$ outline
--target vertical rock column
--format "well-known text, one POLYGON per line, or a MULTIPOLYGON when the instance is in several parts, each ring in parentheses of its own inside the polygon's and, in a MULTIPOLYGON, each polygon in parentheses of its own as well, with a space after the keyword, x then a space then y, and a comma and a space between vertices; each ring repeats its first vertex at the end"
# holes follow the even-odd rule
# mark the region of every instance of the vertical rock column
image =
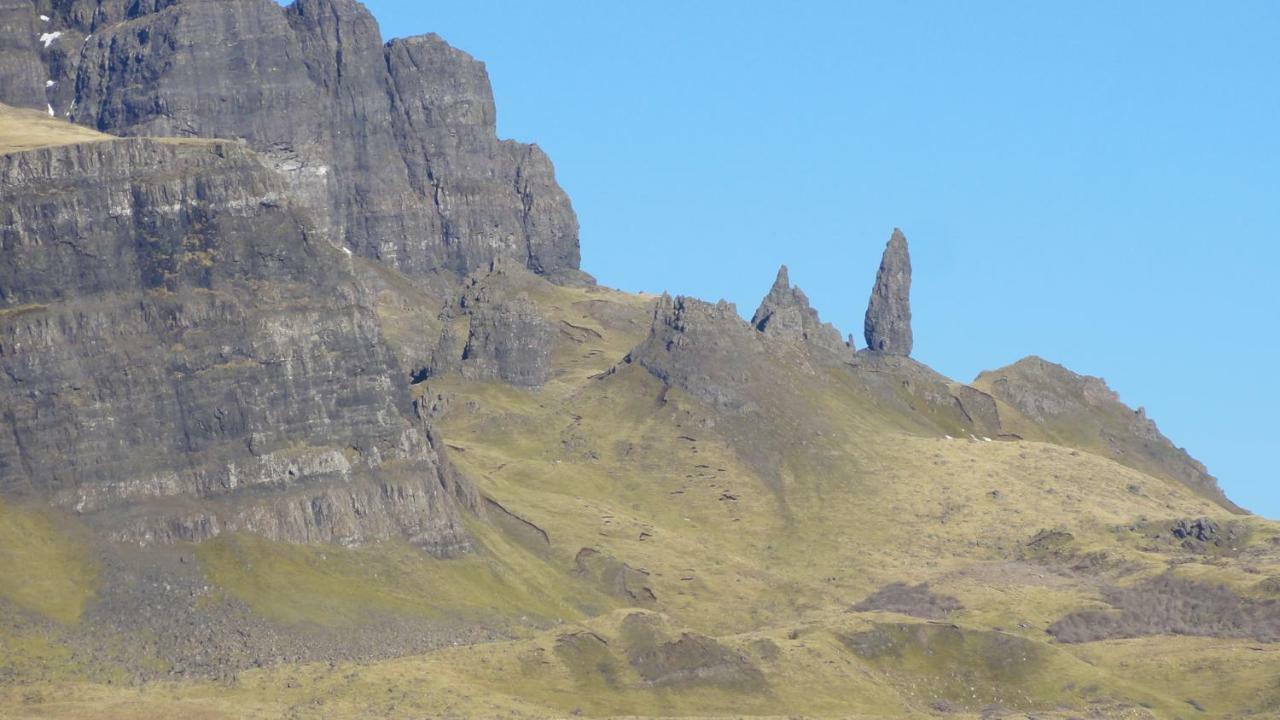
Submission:
POLYGON ((865 339, 870 350, 890 355, 909 356, 913 346, 910 303, 911 267, 907 240, 901 230, 895 228, 883 256, 865 318, 865 339))

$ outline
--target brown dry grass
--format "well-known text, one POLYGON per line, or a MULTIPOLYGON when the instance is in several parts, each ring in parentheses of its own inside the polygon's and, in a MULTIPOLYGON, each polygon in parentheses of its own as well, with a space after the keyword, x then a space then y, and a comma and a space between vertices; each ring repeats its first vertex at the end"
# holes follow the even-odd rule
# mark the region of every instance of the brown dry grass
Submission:
POLYGON ((113 137, 58 118, 50 117, 46 112, 17 108, 0 104, 0 153, 9 153, 54 146, 109 140, 113 137))

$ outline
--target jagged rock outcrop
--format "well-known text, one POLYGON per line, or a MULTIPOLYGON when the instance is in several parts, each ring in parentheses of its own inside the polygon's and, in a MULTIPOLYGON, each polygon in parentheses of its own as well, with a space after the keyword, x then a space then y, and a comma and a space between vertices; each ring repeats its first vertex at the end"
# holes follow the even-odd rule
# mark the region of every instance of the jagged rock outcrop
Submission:
POLYGON ((551 348, 555 338, 555 332, 526 295, 521 294, 509 299, 497 299, 483 298, 471 306, 468 338, 461 359, 463 376, 473 379, 495 379, 519 386, 536 387, 545 383, 551 374, 551 348))
POLYGON ((800 288, 791 286, 788 270, 784 264, 779 270, 774 284, 752 318, 751 325, 767 337, 802 347, 836 358, 848 355, 850 349, 841 338, 839 332, 830 324, 822 322, 816 310, 812 308, 807 296, 800 288))
POLYGON ((0 155, 0 453, 0 495, 29 497, 74 510, 115 538, 143 543, 201 539, 241 529, 288 541, 353 543, 402 536, 441 556, 464 551, 471 543, 458 515, 457 477, 448 475, 423 423, 414 417, 401 371, 383 341, 376 317, 351 274, 349 254, 332 246, 288 200, 286 184, 247 147, 229 142, 122 139, 59 146, 0 155))
POLYGON ((723 301, 713 304, 685 297, 664 294, 655 306, 649 338, 629 354, 624 362, 638 364, 666 384, 679 387, 713 406, 740 412, 755 409, 755 404, 749 400, 749 385, 758 372, 762 350, 756 332, 742 320, 733 304, 723 301))
POLYGON ((911 268, 907 240, 901 230, 895 228, 884 253, 866 315, 864 329, 868 350, 891 355, 909 356, 913 348, 910 302, 911 268))
POLYGON ((1239 512, 1240 508, 1228 500, 1204 465, 1166 438, 1142 408, 1134 410, 1121 403, 1118 396, 1101 378, 1079 375, 1061 366, 1033 356, 1007 367, 982 373, 973 384, 1015 409, 1060 443, 1094 451, 1139 470, 1178 481, 1229 509, 1239 512))
POLYGON ((261 153, 287 178, 291 192, 316 211, 319 228, 358 253, 415 274, 443 268, 465 274, 500 256, 552 277, 575 275, 579 262, 577 220, 545 154, 535 146, 498 140, 493 98, 484 65, 432 35, 383 43, 375 19, 355 0, 298 0, 284 9, 271 0, 152 0, 148 2, 52 0, 43 24, 31 2, 0 0, 0 21, 19 34, 0 38, 0 102, 43 108, 47 103, 61 116, 112 134, 238 139, 261 153), (34 47, 33 21, 63 35, 47 50, 34 47), (31 72, 40 75, 38 93, 32 94, 31 72))

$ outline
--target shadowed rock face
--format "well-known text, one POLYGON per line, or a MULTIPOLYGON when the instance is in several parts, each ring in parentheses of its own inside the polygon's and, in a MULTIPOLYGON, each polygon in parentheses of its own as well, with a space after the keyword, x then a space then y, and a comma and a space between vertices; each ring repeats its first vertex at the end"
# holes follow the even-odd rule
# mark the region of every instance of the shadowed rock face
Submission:
POLYGON ((501 380, 517 386, 536 387, 545 383, 551 374, 551 350, 556 331, 539 314, 536 307, 525 294, 519 294, 511 298, 499 299, 486 298, 474 304, 470 314, 469 336, 461 359, 463 375, 471 379, 486 380, 501 380))
POLYGON ((911 269, 907 241, 901 230, 895 229, 884 253, 865 318, 865 338, 869 350, 892 355, 910 356, 913 346, 910 303, 911 269))
POLYGON ((45 109, 45 90, 44 85, 47 75, 40 53, 43 44, 38 38, 44 33, 30 0, 0 0, 0 101, 20 106, 45 109))
POLYGON ((358 253, 412 273, 443 269, 466 273, 500 256, 546 275, 576 272, 579 261, 576 215, 555 180, 550 160, 535 146, 497 140, 493 96, 483 64, 432 35, 383 43, 376 22, 363 6, 352 0, 300 0, 283 9, 271 0, 155 0, 148 2, 54 0, 49 23, 39 22, 32 3, 0 0, 0 23, 18 34, 0 36, 0 102, 44 109, 47 101, 59 115, 112 134, 240 139, 265 156, 287 179, 292 193, 315 211, 318 226, 358 253), (47 51, 34 44, 36 25, 65 33, 47 51), (45 77, 57 81, 46 90, 45 77))
POLYGON ((628 355, 626 362, 635 362, 668 385, 681 388, 715 407, 735 412, 752 411, 757 405, 749 399, 752 380, 763 376, 763 349, 759 336, 739 317, 734 305, 724 301, 712 304, 689 298, 664 295, 656 305, 649 338, 628 355))
POLYGON ((832 325, 822 322, 803 291, 791 285, 787 266, 782 266, 770 291, 754 314, 750 324, 767 337, 836 356, 848 355, 848 347, 841 338, 839 333, 832 325))
MULTIPOLYGON (((521 387, 539 387, 548 381, 552 372, 552 350, 556 336, 556 330, 541 314, 524 289, 536 279, 522 267, 506 261, 493 261, 487 270, 475 273, 465 279, 463 292, 456 302, 448 305, 439 317, 444 328, 429 357, 414 374, 418 381, 455 371, 470 380, 497 380, 521 387)), ((418 367, 422 358, 417 358, 412 364, 418 367)))
POLYGON ((273 539, 350 544, 400 536, 441 555, 464 551, 470 542, 457 513, 458 479, 448 473, 411 405, 370 304, 350 272, 351 258, 329 244, 287 200, 285 184, 251 151, 236 143, 123 138, 1 155, 0 254, 0 496, 39 499, 80 513, 115 539, 145 544, 180 540, 199 541, 229 531, 251 531, 273 539))

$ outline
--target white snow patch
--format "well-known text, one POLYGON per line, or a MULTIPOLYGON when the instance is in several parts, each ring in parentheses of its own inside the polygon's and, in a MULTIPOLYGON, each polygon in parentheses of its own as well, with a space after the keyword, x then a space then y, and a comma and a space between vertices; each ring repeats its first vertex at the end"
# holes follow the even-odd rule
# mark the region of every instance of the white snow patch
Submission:
POLYGON ((43 44, 45 49, 49 48, 52 43, 62 36, 62 31, 54 31, 56 32, 42 34, 39 39, 43 44))
POLYGON ((352 250, 348 248, 344 247, 342 249, 348 256, 352 256, 353 254, 352 250))
POLYGON ((40 15, 39 18, 42 21, 46 23, 50 22, 50 17, 46 15, 40 15))
POLYGON ((57 82, 53 80, 47 80, 44 87, 48 88, 53 86, 57 84, 57 82))
POLYGON ((47 104, 47 108, 48 114, 51 118, 56 116, 56 114, 54 110, 50 104, 47 104))

